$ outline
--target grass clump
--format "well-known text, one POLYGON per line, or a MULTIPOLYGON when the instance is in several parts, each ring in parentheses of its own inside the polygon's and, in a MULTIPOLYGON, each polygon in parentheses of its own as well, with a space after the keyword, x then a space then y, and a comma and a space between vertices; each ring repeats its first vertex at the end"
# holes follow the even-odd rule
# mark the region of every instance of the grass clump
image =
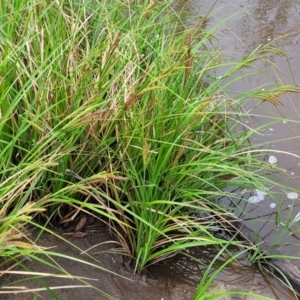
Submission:
POLYGON ((141 273, 146 267, 190 247, 212 245, 224 245, 229 243, 213 235, 212 229, 216 227, 214 217, 223 221, 231 211, 231 207, 224 207, 216 200, 225 197, 235 204, 239 196, 223 191, 228 186, 241 188, 266 190, 266 186, 275 185, 263 175, 271 169, 263 162, 261 152, 254 152, 248 141, 256 130, 243 130, 243 102, 253 97, 279 105, 281 93, 297 91, 295 87, 279 85, 259 92, 255 89, 231 99, 226 93, 230 78, 243 68, 249 67, 258 59, 268 59, 268 55, 282 53, 270 45, 258 47, 243 60, 230 66, 221 79, 214 78, 213 70, 224 65, 219 52, 210 45, 214 32, 204 30, 205 17, 191 28, 185 28, 172 8, 172 1, 155 2, 93 1, 81 1, 61 0, 48 3, 44 1, 4 1, 0 3, 1 27, 0 100, 1 104, 0 143, 1 158, 0 162, 1 228, 0 244, 2 258, 12 254, 5 245, 16 248, 28 248, 27 244, 18 243, 20 226, 31 222, 32 218, 44 224, 74 220, 80 211, 102 217, 114 233, 137 273, 141 273), (199 219, 194 213, 207 213, 210 217, 199 219))

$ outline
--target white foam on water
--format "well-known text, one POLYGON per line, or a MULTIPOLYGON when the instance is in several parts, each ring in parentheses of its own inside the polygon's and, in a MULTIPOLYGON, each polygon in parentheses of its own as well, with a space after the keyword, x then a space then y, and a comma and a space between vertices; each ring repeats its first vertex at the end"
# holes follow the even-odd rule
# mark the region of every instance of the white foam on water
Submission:
POLYGON ((268 162, 271 164, 276 164, 277 162, 277 158, 275 156, 271 155, 270 157, 269 155, 268 162))
POLYGON ((255 195, 250 197, 249 196, 248 201, 250 203, 259 203, 261 201, 257 195, 255 195))
POLYGON ((266 195, 267 195, 267 193, 261 190, 257 189, 253 190, 255 191, 256 195, 254 195, 248 198, 248 202, 251 203, 258 203, 264 200, 266 195))
POLYGON ((298 198, 298 194, 295 192, 290 192, 288 193, 287 194, 287 198, 293 200, 298 198))
POLYGON ((264 200, 266 195, 267 195, 267 193, 262 191, 258 189, 255 190, 255 191, 260 201, 264 200))
POLYGON ((271 208, 275 208, 276 207, 276 203, 271 203, 270 206, 271 208))

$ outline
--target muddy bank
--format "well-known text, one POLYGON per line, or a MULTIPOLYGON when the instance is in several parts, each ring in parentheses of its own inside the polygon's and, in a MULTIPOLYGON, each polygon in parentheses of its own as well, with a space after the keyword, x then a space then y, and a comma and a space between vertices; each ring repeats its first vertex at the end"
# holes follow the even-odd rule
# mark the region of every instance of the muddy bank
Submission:
POLYGON ((94 233, 89 233, 86 237, 70 240, 72 245, 48 234, 44 234, 39 243, 45 247, 54 252, 60 253, 70 258, 58 257, 50 258, 46 256, 40 256, 40 258, 58 267, 56 269, 28 258, 23 263, 25 269, 17 268, 21 271, 34 272, 65 275, 68 274, 79 277, 74 279, 40 275, 36 279, 34 274, 26 276, 14 274, 7 276, 2 276, 1 280, 2 290, 11 286, 32 290, 32 292, 24 293, 1 295, 1 299, 12 300, 20 299, 24 300, 31 299, 35 296, 39 299, 80 299, 131 299, 135 300, 142 299, 178 299, 187 300, 192 299, 195 288, 188 286, 184 286, 180 288, 174 286, 167 280, 156 280, 135 275, 133 275, 132 271, 124 265, 122 255, 111 253, 113 250, 113 240, 109 233, 105 229, 94 233), (44 289, 48 286, 51 291, 37 291, 40 289, 44 289), (86 264, 75 260, 86 260, 86 264), (104 269, 108 270, 111 272, 104 271, 104 269))
MULTIPOLYGON (((23 260, 23 268, 19 267, 18 271, 28 272, 28 275, 13 274, 1 275, 1 299, 10 300, 20 299, 24 300, 39 299, 68 299, 72 300, 99 299, 138 300, 143 299, 156 300, 193 300, 198 282, 209 262, 205 260, 203 266, 185 256, 181 255, 149 269, 149 273, 143 276, 133 275, 132 270, 125 265, 122 255, 116 253, 115 240, 109 233, 105 227, 98 229, 94 232, 89 232, 85 237, 73 239, 59 232, 67 241, 63 241, 59 238, 49 234, 43 234, 38 243, 52 252, 61 253, 64 257, 40 255, 39 257, 56 267, 51 267, 30 258, 23 260), (4 289, 18 290, 18 293, 3 294, 4 289), (47 274, 55 274, 61 277, 49 276, 44 276, 40 273, 47 274), (71 277, 77 276, 77 278, 66 278, 68 273, 71 277), (79 262, 84 259, 85 263, 79 262), (29 272, 40 272, 31 274, 29 272)), ((227 277, 227 282, 220 282, 212 287, 210 293, 215 294, 229 290, 233 291, 237 290, 257 292, 261 291, 262 287, 259 283, 255 284, 255 274, 251 273, 249 266, 237 263, 233 263, 222 271, 227 277)), ((288 299, 290 295, 282 294, 275 288, 272 293, 272 286, 269 291, 264 291, 265 294, 274 299, 288 299)), ((215 255, 214 249, 194 249, 192 254, 201 259, 205 251, 210 251, 211 256, 215 255)), ((217 299, 252 299, 235 296, 223 297, 217 299)))

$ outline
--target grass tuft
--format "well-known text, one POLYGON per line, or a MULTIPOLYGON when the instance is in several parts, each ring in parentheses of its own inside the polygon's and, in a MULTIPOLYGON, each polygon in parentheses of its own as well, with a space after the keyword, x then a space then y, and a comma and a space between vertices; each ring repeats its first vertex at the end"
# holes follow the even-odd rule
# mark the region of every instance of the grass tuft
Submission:
POLYGON ((278 105, 282 104, 281 94, 300 91, 295 86, 275 84, 269 88, 245 91, 232 99, 227 92, 229 84, 254 74, 256 60, 269 61, 269 55, 282 55, 281 51, 269 44, 257 47, 241 61, 230 64, 223 62, 222 53, 210 45, 215 31, 205 29, 207 15, 192 27, 185 27, 172 8, 172 1, 136 1, 132 2, 116 1, 81 1, 61 0, 48 3, 44 1, 3 1, 0 5, 1 24, 0 101, 1 116, 0 129, 0 253, 3 258, 30 253, 38 256, 40 249, 27 239, 26 228, 34 220, 43 224, 74 221, 81 212, 95 215, 108 224, 137 273, 141 273, 148 266, 191 247, 212 245, 223 247, 229 243, 213 234, 213 229, 222 225, 210 220, 225 220, 234 210, 241 196, 226 191, 226 187, 254 190, 278 185, 265 175, 275 170, 264 159, 265 151, 252 146, 249 141, 261 128, 247 129, 242 120, 250 114, 243 113, 243 104, 252 97, 278 105), (220 79, 214 76, 214 70, 225 66, 227 70, 220 79), (224 207, 220 203, 220 198, 227 198, 232 205, 224 207), (206 214, 210 218, 198 218, 199 213, 206 214), (246 67, 250 73, 237 74, 246 67))

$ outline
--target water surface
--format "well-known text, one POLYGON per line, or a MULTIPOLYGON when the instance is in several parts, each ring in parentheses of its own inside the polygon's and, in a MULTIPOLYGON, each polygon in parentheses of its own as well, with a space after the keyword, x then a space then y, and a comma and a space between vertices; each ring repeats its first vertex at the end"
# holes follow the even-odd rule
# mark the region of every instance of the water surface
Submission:
MULTIPOLYGON (((300 57, 299 53, 300 39, 300 1, 294 0, 237 0, 233 1, 223 0, 214 1, 210 0, 196 0, 192 1, 179 1, 177 9, 186 11, 183 15, 186 23, 194 24, 209 11, 211 15, 207 24, 208 29, 227 19, 216 31, 217 41, 213 43, 224 52, 227 61, 234 61, 241 60, 247 54, 259 45, 270 43, 279 36, 293 33, 284 39, 271 43, 284 51, 285 56, 279 57, 274 55, 270 57, 271 64, 263 61, 256 63, 256 67, 261 70, 261 74, 249 77, 230 86, 231 93, 242 92, 254 88, 266 88, 277 83, 300 85, 300 57)), ((266 240, 271 244, 277 244, 280 252, 298 257, 300 253, 299 234, 283 230, 286 221, 289 217, 293 219, 300 211, 300 201, 297 194, 291 194, 293 188, 300 188, 300 125, 300 115, 299 94, 287 94, 281 97, 282 105, 276 107, 268 103, 264 103, 252 110, 257 116, 245 120, 248 127, 252 128, 270 121, 270 117, 280 119, 278 123, 265 127, 251 142, 257 144, 265 143, 264 148, 275 151, 265 158, 274 164, 274 158, 277 165, 286 170, 285 174, 270 176, 276 181, 289 187, 282 191, 277 191, 279 200, 276 201, 268 196, 258 203, 249 203, 245 198, 243 209, 256 220, 250 220, 246 221, 248 227, 255 229, 266 240), (280 225, 275 222, 278 210, 280 211, 280 225), (289 151, 292 155, 286 155, 289 151)), ((228 268, 217 278, 221 282, 226 282, 231 285, 244 286, 246 282, 259 291, 263 291, 277 299, 294 299, 282 288, 278 290, 278 284, 271 279, 271 283, 256 269, 249 266, 233 269, 228 268)), ((191 271, 185 272, 185 280, 200 280, 202 271, 195 272, 191 271)), ((252 109, 257 102, 250 98, 244 109, 252 109)), ((203 261, 209 261, 209 254, 202 252, 203 261)), ((300 227, 299 222, 291 228, 295 230, 300 227)), ((220 69, 217 76, 221 76, 224 71, 220 69)), ((296 265, 300 267, 300 261, 295 261, 296 265)), ((259 196, 259 192, 253 194, 251 196, 259 196)), ((173 264, 173 272, 177 272, 173 264)))

